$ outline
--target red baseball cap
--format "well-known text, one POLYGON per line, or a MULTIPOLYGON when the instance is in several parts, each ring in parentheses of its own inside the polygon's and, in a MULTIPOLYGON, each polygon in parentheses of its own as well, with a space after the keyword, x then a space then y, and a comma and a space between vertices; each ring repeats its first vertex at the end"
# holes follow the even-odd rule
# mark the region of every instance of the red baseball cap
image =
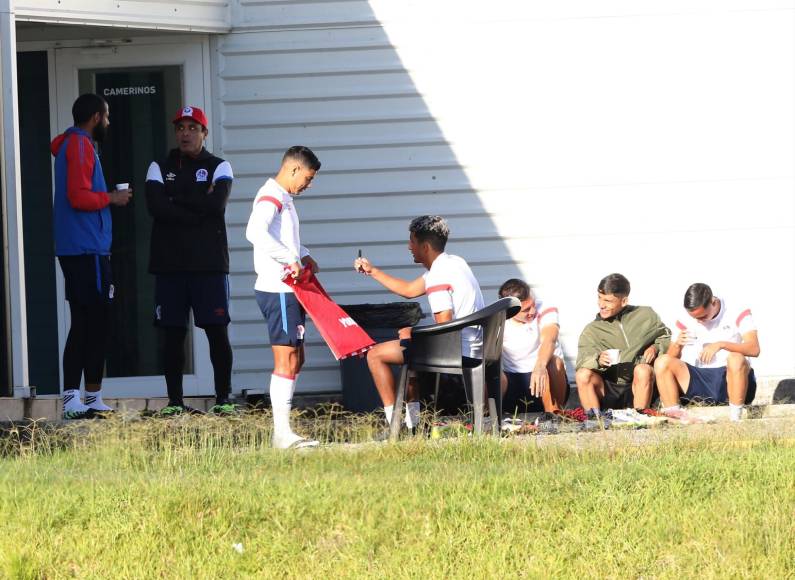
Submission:
POLYGON ((208 127, 208 122, 205 114, 199 107, 186 106, 178 111, 173 120, 174 125, 183 119, 188 118, 202 125, 206 130, 208 127))

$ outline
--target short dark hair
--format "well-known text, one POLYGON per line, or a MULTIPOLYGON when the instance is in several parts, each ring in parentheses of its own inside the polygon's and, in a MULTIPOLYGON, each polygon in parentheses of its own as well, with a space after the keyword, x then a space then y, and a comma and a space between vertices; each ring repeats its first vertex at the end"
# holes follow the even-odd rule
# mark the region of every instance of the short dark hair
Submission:
POLYGON ((511 297, 515 297, 521 301, 529 299, 532 294, 530 286, 522 280, 514 278, 511 278, 503 283, 499 289, 498 294, 499 298, 511 297))
POLYGON ((75 125, 79 125, 88 122, 96 112, 103 116, 107 106, 105 99, 98 95, 91 93, 80 95, 75 101, 72 108, 73 121, 75 125))
POLYGON ((416 240, 422 243, 428 242, 434 250, 441 252, 444 251, 449 235, 449 227, 445 219, 437 215, 424 215, 414 218, 411 222, 409 228, 410 233, 414 234, 416 240))
POLYGON ((614 273, 605 277, 600 281, 597 289, 600 294, 609 295, 613 295, 621 298, 626 297, 630 294, 630 283, 626 277, 618 273, 614 273))
POLYGON ((711 288, 707 284, 701 283, 695 283, 687 288, 684 298, 684 308, 688 311, 690 311, 700 307, 705 307, 713 300, 713 294, 711 288))
POLYGON ((282 164, 289 159, 295 160, 305 167, 315 171, 319 170, 322 164, 312 150, 304 146, 297 145, 289 148, 285 153, 282 160, 282 164))

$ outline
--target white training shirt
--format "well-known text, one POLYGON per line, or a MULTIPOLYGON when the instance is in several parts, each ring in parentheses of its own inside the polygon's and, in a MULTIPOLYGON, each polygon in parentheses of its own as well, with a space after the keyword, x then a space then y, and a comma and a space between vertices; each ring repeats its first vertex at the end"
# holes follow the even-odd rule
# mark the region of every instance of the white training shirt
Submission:
MULTIPOLYGON (((551 325, 559 325, 559 315, 557 307, 544 305, 542 301, 536 299, 536 315, 534 319, 528 322, 518 322, 514 319, 507 320, 505 324, 503 343, 503 367, 505 371, 515 373, 529 373, 533 371, 536 364, 541 343, 541 330, 551 325)), ((564 359, 562 348, 559 340, 557 340, 553 352, 554 356, 564 359)))
POLYGON ((687 331, 690 336, 695 336, 694 344, 685 345, 682 349, 681 360, 691 365, 706 368, 718 368, 726 366, 729 352, 721 348, 710 363, 703 364, 697 359, 705 345, 721 341, 736 343, 742 343, 742 335, 746 333, 757 329, 752 317, 750 308, 743 306, 735 306, 719 298, 720 304, 720 310, 718 314, 713 320, 700 322, 693 318, 684 310, 673 326, 680 332, 687 331))
POLYGON ((292 287, 282 281, 286 266, 295 262, 308 255, 308 250, 300 244, 299 223, 292 196, 273 179, 268 179, 255 196, 246 231, 246 237, 254 246, 254 265, 257 275, 255 290, 266 292, 293 292, 292 287))
MULTIPOLYGON (((432 312, 436 313, 452 309, 454 319, 465 317, 483 308, 484 302, 479 285, 466 261, 457 256, 442 253, 435 259, 430 268, 423 276, 425 283, 425 290, 432 312)), ((474 358, 482 358, 482 347, 483 341, 482 328, 477 326, 463 328, 462 333, 462 355, 474 358)))

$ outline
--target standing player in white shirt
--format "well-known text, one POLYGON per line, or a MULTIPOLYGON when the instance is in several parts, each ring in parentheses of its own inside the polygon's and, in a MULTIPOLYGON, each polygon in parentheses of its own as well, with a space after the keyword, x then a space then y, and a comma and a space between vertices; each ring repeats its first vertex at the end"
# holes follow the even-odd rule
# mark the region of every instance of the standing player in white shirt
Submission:
MULTIPOLYGON (((367 258, 357 258, 354 263, 354 269, 373 278, 390 291, 405 298, 416 298, 426 293, 436 323, 442 323, 467 316, 483 308, 484 304, 479 285, 467 263, 461 258, 444 252, 449 234, 449 226, 442 217, 425 215, 415 218, 410 225, 409 248, 415 263, 422 264, 428 271, 421 276, 411 281, 394 277, 373 266, 367 258)), ((390 365, 402 365, 410 345, 411 328, 400 329, 399 339, 378 344, 367 353, 368 365, 383 403, 387 424, 391 422, 393 408, 396 397, 396 386, 390 365)), ((462 330, 462 356, 478 359, 482 357, 482 329, 478 327, 468 327, 462 330)), ((406 426, 412 430, 418 426, 420 407, 413 381, 409 384, 406 407, 406 426)))
POLYGON ((257 275, 255 293, 258 304, 267 323, 274 360, 274 368, 270 383, 270 394, 274 424, 272 444, 275 448, 301 448, 318 446, 318 441, 304 439, 293 432, 289 422, 293 393, 304 359, 305 312, 295 297, 292 287, 282 281, 287 270, 295 279, 305 266, 317 273, 317 265, 300 241, 298 217, 293 199, 309 188, 321 164, 311 149, 301 146, 293 146, 284 154, 279 172, 262 186, 255 197, 245 236, 254 245, 254 264, 257 275))
POLYGON ((503 412, 513 414, 517 412, 559 412, 566 403, 569 391, 563 352, 558 338, 560 328, 557 308, 537 300, 528 284, 518 279, 509 279, 499 288, 499 298, 516 297, 521 301, 521 311, 505 323, 503 343, 503 374, 501 378, 501 386, 503 394, 503 412), (520 404, 523 400, 528 402, 524 405, 520 404))
POLYGON ((680 407, 680 394, 689 400, 700 399, 716 403, 729 403, 731 420, 740 421, 743 405, 752 402, 756 389, 756 381, 748 357, 759 357, 760 351, 757 330, 751 315, 751 310, 744 305, 739 307, 713 295, 711 288, 704 283, 694 283, 687 289, 684 299, 685 314, 677 320, 675 325, 680 331, 676 340, 672 342, 666 354, 659 357, 654 368, 664 413, 677 419, 681 414, 686 422, 689 417, 680 407))

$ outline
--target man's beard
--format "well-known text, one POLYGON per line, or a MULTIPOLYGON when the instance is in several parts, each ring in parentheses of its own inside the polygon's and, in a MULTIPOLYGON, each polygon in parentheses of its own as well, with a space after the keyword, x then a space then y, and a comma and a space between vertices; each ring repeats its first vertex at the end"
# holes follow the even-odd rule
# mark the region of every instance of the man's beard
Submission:
POLYGON ((93 140, 100 143, 103 142, 107 135, 107 127, 101 124, 97 124, 93 129, 92 134, 93 140))

